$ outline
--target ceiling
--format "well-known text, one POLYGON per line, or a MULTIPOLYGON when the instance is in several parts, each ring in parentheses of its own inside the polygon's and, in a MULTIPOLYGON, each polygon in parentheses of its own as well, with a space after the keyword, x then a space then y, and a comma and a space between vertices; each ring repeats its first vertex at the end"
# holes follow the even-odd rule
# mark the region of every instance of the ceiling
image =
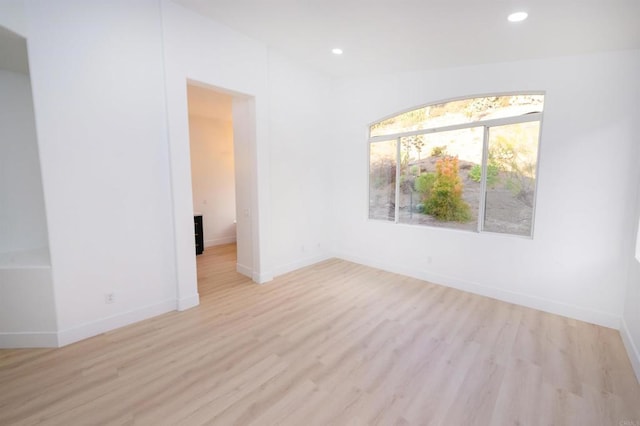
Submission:
POLYGON ((0 69, 27 74, 29 72, 28 68, 27 49, 26 40, 22 37, 0 26, 0 69))
POLYGON ((640 48, 640 0, 327 0, 173 0, 178 3, 262 42, 290 57, 334 76, 345 76, 427 69, 542 58, 604 51, 640 48), (519 10, 527 11, 530 18, 521 23, 507 22, 507 14, 519 10), (334 56, 331 51, 335 46, 344 49, 343 56, 334 56))

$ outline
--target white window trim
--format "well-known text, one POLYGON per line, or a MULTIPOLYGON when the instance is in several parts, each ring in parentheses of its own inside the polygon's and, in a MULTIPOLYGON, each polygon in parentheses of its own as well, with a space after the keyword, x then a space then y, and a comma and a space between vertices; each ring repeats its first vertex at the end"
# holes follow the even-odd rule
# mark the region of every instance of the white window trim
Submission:
MULTIPOLYGON (((430 106, 463 100, 487 97, 539 95, 546 96, 546 91, 527 91, 525 92, 512 92, 493 94, 465 96, 433 102, 410 108, 387 116, 371 123, 367 127, 368 142, 367 157, 367 220, 376 223, 384 223, 421 228, 426 228, 494 235, 511 238, 528 239, 533 239, 535 227, 537 206, 541 145, 543 122, 543 112, 536 112, 515 116, 493 119, 481 120, 472 122, 405 132, 395 133, 370 137, 370 130, 373 125, 408 112, 430 106), (413 136, 471 128, 484 127, 482 160, 481 197, 477 220, 478 226, 476 231, 426 225, 419 225, 399 222, 399 192, 400 168, 398 164, 400 156, 401 137, 413 136), (538 137, 536 163, 536 177, 535 181, 530 234, 524 235, 487 231, 483 230, 486 202, 486 185, 488 161, 488 137, 490 128, 505 125, 532 122, 540 122, 538 137), (370 184, 370 147, 372 143, 395 140, 397 141, 396 156, 395 216, 393 221, 374 219, 369 216, 370 184)), ((639 225, 636 249, 636 258, 640 263, 640 225, 639 225)))
POLYGON ((495 127, 512 124, 537 121, 541 122, 543 114, 542 112, 536 112, 523 115, 517 116, 494 119, 483 120, 460 124, 418 130, 371 137, 369 139, 369 143, 372 143, 397 139, 404 137, 443 132, 479 127, 495 127))

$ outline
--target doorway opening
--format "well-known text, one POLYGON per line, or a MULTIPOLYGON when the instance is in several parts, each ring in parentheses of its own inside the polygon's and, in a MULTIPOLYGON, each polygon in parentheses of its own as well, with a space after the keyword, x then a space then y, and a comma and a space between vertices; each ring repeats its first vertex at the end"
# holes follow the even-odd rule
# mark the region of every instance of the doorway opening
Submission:
POLYGON ((203 257, 225 255, 236 267, 236 271, 251 277, 253 268, 252 261, 252 237, 250 215, 250 192, 247 187, 251 174, 243 148, 247 143, 247 126, 242 114, 247 98, 194 81, 187 81, 187 95, 193 212, 196 255, 203 255, 197 265, 199 278, 202 274, 199 265, 203 257))
POLYGON ((191 159, 192 192, 194 216, 202 218, 201 233, 196 230, 196 253, 200 254, 209 247, 236 242, 236 202, 232 99, 230 95, 188 83, 187 90, 189 121, 189 136, 191 159))

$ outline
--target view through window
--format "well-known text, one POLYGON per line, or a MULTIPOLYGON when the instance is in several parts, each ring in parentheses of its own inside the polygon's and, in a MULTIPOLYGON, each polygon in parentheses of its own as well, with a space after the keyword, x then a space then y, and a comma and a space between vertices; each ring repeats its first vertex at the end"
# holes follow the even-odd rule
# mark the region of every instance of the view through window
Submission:
POLYGON ((429 105, 400 114, 373 124, 370 128, 369 153, 369 218, 407 224, 422 225, 530 236, 533 231, 533 224, 539 139, 544 100, 544 95, 540 93, 478 97, 429 105))

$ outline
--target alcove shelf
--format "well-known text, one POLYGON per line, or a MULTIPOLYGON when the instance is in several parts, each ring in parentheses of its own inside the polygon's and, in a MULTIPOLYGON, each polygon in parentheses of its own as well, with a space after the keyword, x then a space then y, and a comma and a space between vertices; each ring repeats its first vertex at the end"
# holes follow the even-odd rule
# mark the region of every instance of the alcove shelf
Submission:
POLYGON ((2 174, 0 181, 0 348, 41 347, 57 347, 57 321, 43 187, 35 116, 29 71, 26 39, 0 26, 0 170, 2 174))
POLYGON ((51 267, 49 251, 48 247, 35 248, 35 249, 15 251, 4 253, 0 253, 0 269, 46 269, 51 267))

